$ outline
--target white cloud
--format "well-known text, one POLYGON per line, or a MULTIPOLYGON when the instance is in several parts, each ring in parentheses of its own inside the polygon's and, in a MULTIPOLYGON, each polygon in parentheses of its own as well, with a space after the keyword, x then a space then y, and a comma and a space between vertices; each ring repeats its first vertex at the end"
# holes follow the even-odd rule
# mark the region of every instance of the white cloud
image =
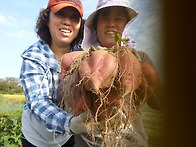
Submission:
POLYGON ((0 25, 3 25, 5 27, 15 27, 28 26, 33 24, 33 26, 35 22, 29 20, 25 18, 18 18, 21 16, 15 17, 14 17, 10 15, 5 15, 1 13, 0 14, 0 25))
POLYGON ((0 32, 6 36, 10 38, 23 38, 27 39, 27 37, 31 38, 35 36, 33 29, 34 29, 35 22, 32 21, 25 18, 18 18, 21 16, 17 16, 13 17, 12 15, 7 15, 0 13, 0 32), (32 31, 29 31, 30 30, 32 31))
POLYGON ((0 24, 8 26, 15 26, 17 23, 17 19, 11 16, 6 16, 2 14, 0 14, 0 24))
POLYGON ((21 31, 16 31, 6 32, 6 36, 13 38, 19 38, 17 39, 26 38, 24 39, 31 38, 35 38, 36 34, 35 34, 32 32, 28 32, 24 30, 19 30, 21 31))

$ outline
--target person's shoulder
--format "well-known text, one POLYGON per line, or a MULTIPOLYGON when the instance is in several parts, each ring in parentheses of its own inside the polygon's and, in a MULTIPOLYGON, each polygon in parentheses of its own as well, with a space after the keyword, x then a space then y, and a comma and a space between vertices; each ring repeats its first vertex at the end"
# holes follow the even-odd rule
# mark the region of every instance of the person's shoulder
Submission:
POLYGON ((42 40, 41 39, 39 40, 30 46, 25 50, 23 51, 22 55, 32 54, 33 52, 33 54, 38 53, 42 53, 49 50, 49 46, 42 40))
POLYGON ((152 64, 152 62, 149 56, 146 52, 142 51, 137 51, 137 52, 140 57, 142 62, 146 62, 152 64))
POLYGON ((143 56, 148 56, 148 54, 146 52, 142 51, 137 51, 137 52, 141 58, 143 56))
POLYGON ((55 56, 53 52, 51 50, 48 44, 44 42, 44 41, 40 39, 41 40, 39 40, 28 48, 28 49, 23 52, 21 56, 22 56, 23 59, 26 59, 32 61, 32 62, 40 64, 46 66, 44 67, 49 67, 56 70, 57 68, 58 70, 58 61, 57 61, 55 56))
POLYGON ((44 58, 49 58, 50 49, 48 45, 42 40, 41 39, 39 40, 26 49, 21 55, 24 59, 25 58, 33 60, 38 60, 36 61, 40 60, 42 61, 44 60, 48 60, 44 58))

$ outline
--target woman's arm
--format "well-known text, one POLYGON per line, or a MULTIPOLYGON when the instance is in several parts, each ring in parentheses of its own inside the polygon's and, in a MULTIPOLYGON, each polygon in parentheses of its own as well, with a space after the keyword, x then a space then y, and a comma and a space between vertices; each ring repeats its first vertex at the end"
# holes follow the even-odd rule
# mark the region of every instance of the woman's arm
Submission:
POLYGON ((37 62, 28 59, 24 59, 21 71, 20 78, 25 94, 25 95, 27 102, 27 106, 35 116, 38 119, 46 124, 46 127, 49 131, 58 133, 63 134, 66 132, 70 133, 69 124, 70 118, 74 115, 68 114, 63 110, 59 108, 53 103, 52 99, 54 96, 52 90, 52 74, 50 68, 42 65, 37 62))
POLYGON ((146 101, 149 106, 154 109, 159 110, 161 109, 160 100, 160 92, 161 94, 160 86, 161 86, 158 74, 155 68, 154 67, 152 62, 148 55, 149 54, 143 53, 145 52, 138 51, 138 53, 141 58, 141 63, 142 71, 144 78, 141 85, 137 90, 136 92, 139 97, 142 98, 147 97, 147 101, 146 101))

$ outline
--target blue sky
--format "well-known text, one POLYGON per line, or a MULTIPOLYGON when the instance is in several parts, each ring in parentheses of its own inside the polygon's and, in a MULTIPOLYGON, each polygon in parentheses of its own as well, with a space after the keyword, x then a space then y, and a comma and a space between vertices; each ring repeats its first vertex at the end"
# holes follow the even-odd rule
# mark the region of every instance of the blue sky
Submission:
MULTIPOLYGON (((37 36, 34 30, 37 18, 41 9, 47 7, 48 0, 31 0, 33 1, 25 0, 13 0, 7 1, 1 0, 0 3, 0 58, 0 78, 11 77, 19 77, 22 59, 20 56, 23 51, 38 40, 37 36)), ((162 72, 161 65, 161 38, 160 36, 162 28, 161 23, 161 0, 130 0, 131 7, 135 9, 139 14, 135 21, 131 24, 130 33, 131 37, 137 42, 136 50, 140 50, 144 51, 149 54, 155 66, 158 70, 160 76, 162 72)), ((84 9, 84 18, 86 18, 96 9, 96 5, 99 0, 82 0, 83 5, 84 9)))

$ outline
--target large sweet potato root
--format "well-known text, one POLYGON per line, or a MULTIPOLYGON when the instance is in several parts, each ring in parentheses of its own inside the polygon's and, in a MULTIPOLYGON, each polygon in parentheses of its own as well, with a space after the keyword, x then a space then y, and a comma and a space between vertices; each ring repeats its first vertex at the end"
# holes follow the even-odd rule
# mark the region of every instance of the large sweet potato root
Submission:
MULTIPOLYGON (((87 112, 87 116, 90 120, 88 125, 92 128, 89 134, 93 134, 94 127, 99 128, 95 130, 102 135, 104 139, 104 143, 107 144, 106 138, 108 138, 109 132, 114 132, 112 137, 117 137, 122 138, 119 130, 119 126, 124 126, 125 129, 130 124, 143 104, 138 103, 141 99, 138 98, 135 91, 140 87, 145 87, 145 83, 143 83, 145 77, 142 72, 142 68, 141 64, 129 48, 125 47, 116 46, 115 48, 100 50, 92 47, 89 51, 81 51, 77 52, 69 53, 63 56, 62 61, 62 73, 61 78, 64 86, 63 90, 64 94, 63 102, 66 107, 65 108, 66 111, 74 113, 76 116, 83 112, 87 112)), ((146 74, 146 77, 150 80, 150 75, 146 74)), ((144 96, 141 101, 145 101, 145 95, 141 95, 144 96)), ((155 81, 152 81, 152 86, 155 81)), ((128 132, 132 130, 127 129, 128 132)))
POLYGON ((122 97, 124 97, 132 91, 134 91, 140 86, 141 82, 141 73, 142 71, 140 63, 132 52, 127 48, 122 48, 118 53, 117 51, 118 57, 119 61, 120 60, 119 64, 120 68, 119 70, 120 78, 119 76, 121 87, 122 97))
POLYGON ((79 74, 84 83, 87 90, 95 91, 97 94, 99 91, 99 89, 104 89, 109 87, 113 82, 115 77, 117 73, 118 67, 118 62, 116 57, 109 52, 105 50, 99 50, 92 52, 90 56, 84 59, 79 69, 79 74))

